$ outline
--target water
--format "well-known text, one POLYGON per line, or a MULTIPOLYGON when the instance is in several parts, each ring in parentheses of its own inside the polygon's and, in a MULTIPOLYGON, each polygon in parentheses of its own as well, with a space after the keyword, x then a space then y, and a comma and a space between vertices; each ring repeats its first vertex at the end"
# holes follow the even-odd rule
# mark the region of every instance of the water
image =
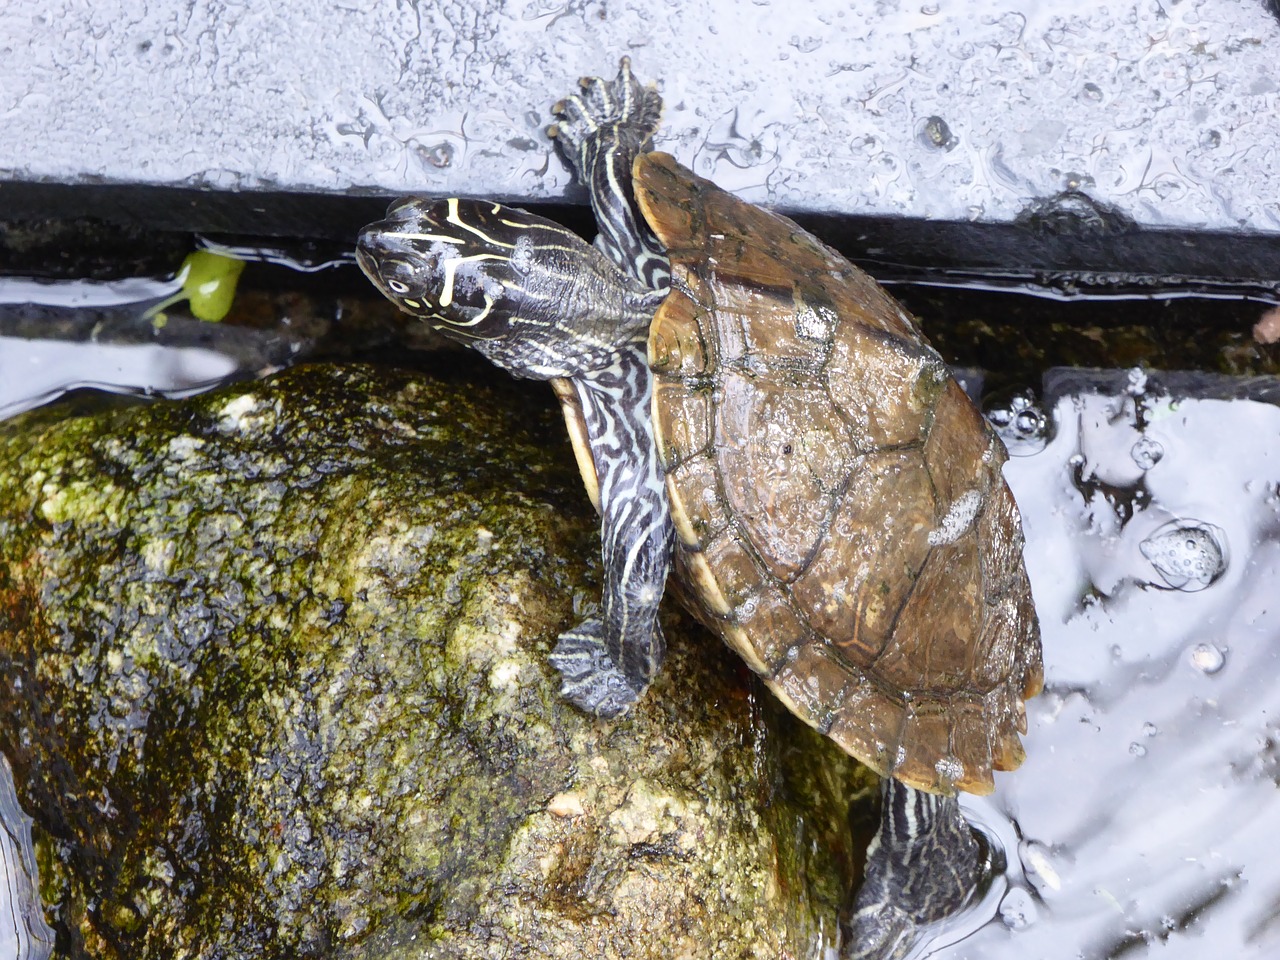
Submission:
POLYGON ((1017 773, 1002 775, 992 798, 965 798, 966 807, 1004 846, 1010 866, 983 907, 996 918, 934 955, 943 958, 1109 958, 1123 955, 1198 960, 1208 953, 1237 960, 1280 955, 1280 868, 1274 830, 1280 811, 1280 519, 1280 408, 1263 402, 1173 399, 1143 377, 1132 377, 1126 390, 1108 395, 1085 388, 1052 401, 1053 437, 1038 454, 1012 458, 1005 472, 1023 513, 1027 537, 1026 559, 1043 628, 1047 690, 1029 706, 1028 760, 1017 773))
POLYGON ((0 958, 7 960, 47 960, 53 948, 53 931, 46 925, 36 894, 36 868, 30 830, 31 820, 19 807, 12 775, 7 759, 0 755, 0 958))
POLYGON ((15 278, 0 279, 0 420, 50 401, 75 388, 88 387, 115 392, 178 397, 208 389, 253 364, 246 363, 246 350, 235 350, 230 342, 238 331, 196 321, 185 313, 168 327, 153 321, 152 312, 180 297, 182 279, 162 281, 142 278, 108 282, 73 281, 41 282, 15 278), (173 343, 183 337, 221 342, 221 351, 199 346, 175 347, 173 343))
POLYGON ((167 396, 180 396, 206 389, 223 381, 237 369, 237 365, 224 356, 213 351, 194 348, 178 350, 157 345, 118 345, 30 340, 0 336, 0 419, 52 400, 72 389, 89 386, 124 393, 154 393, 167 396))
MULTIPOLYGON (((971 912, 946 923, 915 955, 965 960, 1138 956, 1198 960, 1208 951, 1237 960, 1275 956, 1280 948, 1280 864, 1272 827, 1280 816, 1280 602, 1280 407, 1250 400, 1179 399, 1162 388, 1160 375, 1136 371, 1101 386, 1086 378, 1063 382, 1044 400, 1022 391, 991 414, 1014 454, 1005 471, 1023 512, 1027 538, 1026 557, 1045 636, 1046 692, 1029 705, 1028 760, 1019 772, 1001 775, 992 798, 964 798, 966 810, 993 839, 1007 865, 971 912)), ((235 366, 208 351, 143 352, 126 361, 120 347, 0 338, 0 415, 11 414, 70 387, 93 384, 140 392, 196 390, 235 366)), ((29 828, 0 772, 1 874, 0 957, 44 958, 49 935, 32 906, 29 828)))

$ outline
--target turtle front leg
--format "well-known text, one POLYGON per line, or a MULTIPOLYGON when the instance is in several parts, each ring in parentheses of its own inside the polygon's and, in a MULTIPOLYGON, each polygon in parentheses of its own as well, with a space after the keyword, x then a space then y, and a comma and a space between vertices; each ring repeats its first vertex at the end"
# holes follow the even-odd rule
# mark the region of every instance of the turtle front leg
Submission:
POLYGON ((955 798, 924 793, 890 778, 883 782, 881 825, 869 847, 863 881, 854 906, 847 960, 893 960, 907 955, 915 943, 915 933, 919 927, 942 919, 962 908, 977 886, 980 848, 955 798))
MULTIPOLYGON (((629 708, 652 681, 666 650, 657 615, 671 561, 674 533, 650 412, 652 384, 642 341, 622 349, 609 369, 577 376, 571 380, 582 414, 598 486, 604 578, 601 617, 589 619, 561 636, 550 660, 563 676, 562 693, 578 706, 601 717, 614 717, 629 708)), ((632 163, 646 146, 658 122, 662 101, 654 89, 641 86, 631 73, 629 59, 623 58, 617 78, 611 82, 597 78, 583 79, 581 93, 569 97, 552 108, 562 120, 551 129, 580 182, 587 187, 600 230, 595 243, 623 273, 658 294, 669 285, 669 262, 637 208, 631 178, 632 163)))
POLYGON ((630 707, 653 680, 666 651, 657 615, 672 557, 674 531, 650 416, 651 376, 641 345, 621 350, 615 363, 602 371, 573 378, 572 383, 583 414, 598 483, 604 582, 601 614, 562 634, 549 660, 563 677, 562 694, 582 709, 604 718, 615 717, 630 707))
POLYGON ((642 86, 631 72, 630 59, 623 57, 617 77, 612 82, 596 77, 581 80, 582 92, 565 98, 552 108, 561 121, 549 128, 580 183, 587 187, 599 228, 596 244, 618 266, 654 290, 664 290, 669 284, 670 268, 665 253, 639 211, 634 196, 631 171, 636 155, 649 148, 649 141, 659 122, 662 100, 655 88, 642 86))

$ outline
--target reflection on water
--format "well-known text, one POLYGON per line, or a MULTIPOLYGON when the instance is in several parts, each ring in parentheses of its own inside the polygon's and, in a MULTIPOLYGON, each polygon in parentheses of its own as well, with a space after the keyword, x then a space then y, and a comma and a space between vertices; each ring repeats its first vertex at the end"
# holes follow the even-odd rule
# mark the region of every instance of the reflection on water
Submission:
POLYGON ((32 846, 31 821, 19 807, 11 771, 7 760, 0 754, 0 958, 7 960, 47 960, 53 948, 53 931, 46 925, 36 891, 36 866, 32 846))
POLYGON ((214 351, 194 348, 179 350, 154 344, 114 345, 21 339, 0 336, 0 420, 55 399, 73 389, 84 387, 133 394, 158 394, 176 398, 205 390, 224 381, 237 370, 237 363, 214 351))
POLYGON ((1028 760, 1016 774, 1001 775, 993 798, 964 800, 968 810, 1006 849, 1009 869, 975 916, 996 917, 976 932, 932 955, 956 960, 1139 956, 1199 960, 1208 954, 1240 960, 1280 955, 1280 847, 1275 830, 1280 804, 1280 407, 1261 402, 1175 399, 1138 376, 1121 390, 1074 389, 1050 401, 1054 435, 1042 452, 1012 459, 1005 472, 1022 510, 1027 536, 1027 562, 1043 627, 1047 691, 1029 706, 1028 760))

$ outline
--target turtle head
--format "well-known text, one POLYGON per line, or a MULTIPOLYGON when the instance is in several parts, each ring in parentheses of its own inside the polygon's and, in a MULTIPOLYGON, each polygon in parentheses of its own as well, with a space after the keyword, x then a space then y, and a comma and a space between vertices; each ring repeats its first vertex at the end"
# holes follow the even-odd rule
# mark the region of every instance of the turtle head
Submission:
POLYGON ((466 341, 505 337, 510 319, 520 311, 524 297, 524 280, 518 259, 533 238, 527 234, 541 222, 522 211, 487 202, 451 198, 440 200, 409 198, 393 202, 385 219, 362 229, 357 244, 357 262, 378 289, 404 311, 427 320, 447 335, 466 341))
POLYGON ((518 376, 542 379, 569 376, 608 366, 616 349, 643 336, 666 291, 655 291, 626 276, 603 255, 566 228, 522 210, 490 202, 452 198, 443 200, 409 199, 394 202, 383 220, 365 227, 357 242, 357 262, 379 290, 403 310, 430 323, 438 331, 481 352, 493 362, 518 376))

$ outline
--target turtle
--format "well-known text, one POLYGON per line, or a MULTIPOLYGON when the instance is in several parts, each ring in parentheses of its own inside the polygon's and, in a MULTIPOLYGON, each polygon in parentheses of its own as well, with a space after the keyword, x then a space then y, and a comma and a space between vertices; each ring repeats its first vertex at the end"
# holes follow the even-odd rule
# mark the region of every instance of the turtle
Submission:
POLYGON ((736 198, 650 146, 662 107, 657 89, 641 85, 624 57, 616 79, 585 78, 579 92, 556 104, 550 133, 588 194, 600 230, 593 246, 554 222, 500 203, 460 198, 399 200, 358 236, 357 260, 374 285, 394 303, 518 377, 551 381, 561 403, 585 485, 601 516, 602 596, 599 612, 561 634, 551 655, 566 698, 604 719, 625 713, 651 684, 666 648, 656 617, 671 566, 693 613, 727 642, 793 712, 884 777, 883 811, 850 923, 855 956, 887 956, 903 950, 916 926, 949 913, 966 900, 975 882, 978 848, 954 795, 991 791, 994 771, 1015 769, 1024 758, 1025 704, 1043 685, 1039 628, 1023 559, 1020 514, 1000 471, 1007 456, 1001 443, 909 314, 864 272, 786 217, 736 198))

